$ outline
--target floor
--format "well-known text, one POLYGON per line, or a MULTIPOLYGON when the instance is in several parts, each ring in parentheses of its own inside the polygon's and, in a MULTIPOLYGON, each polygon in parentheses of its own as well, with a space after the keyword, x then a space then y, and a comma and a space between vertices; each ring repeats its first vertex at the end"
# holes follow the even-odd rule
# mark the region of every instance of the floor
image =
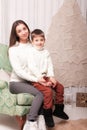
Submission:
MULTIPOLYGON (((86 118, 87 120, 87 107, 76 107, 75 102, 72 106, 70 105, 65 105, 65 111, 69 116, 70 120, 83 119, 85 119, 86 118)), ((14 117, 12 117, 5 115, 0 115, 0 130, 18 130, 18 126, 16 121, 14 117)), ((55 123, 60 121, 60 119, 56 118, 58 119, 54 118, 55 122, 55 123)))

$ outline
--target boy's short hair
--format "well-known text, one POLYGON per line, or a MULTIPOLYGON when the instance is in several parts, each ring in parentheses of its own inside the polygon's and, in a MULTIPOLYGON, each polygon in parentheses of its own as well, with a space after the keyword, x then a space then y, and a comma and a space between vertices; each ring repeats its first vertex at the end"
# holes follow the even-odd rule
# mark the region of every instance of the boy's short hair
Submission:
POLYGON ((32 31, 31 34, 31 40, 35 39, 34 38, 34 37, 39 36, 43 37, 45 40, 45 35, 43 31, 39 29, 36 29, 32 31))

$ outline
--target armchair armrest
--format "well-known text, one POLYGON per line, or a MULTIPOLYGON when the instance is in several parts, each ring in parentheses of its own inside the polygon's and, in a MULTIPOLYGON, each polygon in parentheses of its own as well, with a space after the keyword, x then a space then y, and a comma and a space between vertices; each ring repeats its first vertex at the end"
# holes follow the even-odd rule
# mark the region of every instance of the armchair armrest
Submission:
POLYGON ((2 80, 0 80, 0 89, 3 89, 8 87, 8 83, 6 81, 2 80))

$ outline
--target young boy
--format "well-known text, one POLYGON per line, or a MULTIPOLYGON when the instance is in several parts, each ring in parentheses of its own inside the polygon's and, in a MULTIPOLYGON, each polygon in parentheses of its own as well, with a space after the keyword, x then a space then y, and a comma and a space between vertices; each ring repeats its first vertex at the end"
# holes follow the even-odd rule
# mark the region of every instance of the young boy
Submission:
POLYGON ((31 82, 33 86, 43 93, 44 99, 43 107, 44 111, 44 116, 46 124, 49 127, 54 127, 54 123, 52 114, 55 116, 59 117, 66 120, 69 118, 67 114, 63 111, 64 109, 64 105, 63 103, 64 99, 63 94, 64 96, 64 89, 63 85, 58 82, 54 77, 53 65, 51 59, 49 52, 45 49, 44 48, 45 40, 45 36, 43 31, 39 29, 35 29, 31 34, 32 46, 33 46, 29 52, 28 57, 29 55, 28 62, 28 69, 31 76, 32 77, 34 77, 32 81, 34 81, 35 82, 31 82), (55 92, 55 102, 53 102, 53 89, 55 92), (52 113, 53 108, 53 103, 55 103, 55 108, 53 112, 52 113))

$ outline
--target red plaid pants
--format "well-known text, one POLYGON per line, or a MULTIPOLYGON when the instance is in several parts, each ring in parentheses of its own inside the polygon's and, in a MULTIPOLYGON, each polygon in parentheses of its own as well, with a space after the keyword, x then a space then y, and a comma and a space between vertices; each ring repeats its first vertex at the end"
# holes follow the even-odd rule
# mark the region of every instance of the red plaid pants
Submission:
POLYGON ((49 109, 53 107, 54 101, 56 105, 57 104, 63 104, 64 98, 64 86, 58 82, 56 83, 58 84, 54 87, 56 88, 52 88, 47 86, 41 85, 41 84, 37 82, 33 82, 32 85, 36 88, 43 93, 44 98, 43 107, 45 109, 49 109), (53 100, 54 99, 56 100, 53 100))

